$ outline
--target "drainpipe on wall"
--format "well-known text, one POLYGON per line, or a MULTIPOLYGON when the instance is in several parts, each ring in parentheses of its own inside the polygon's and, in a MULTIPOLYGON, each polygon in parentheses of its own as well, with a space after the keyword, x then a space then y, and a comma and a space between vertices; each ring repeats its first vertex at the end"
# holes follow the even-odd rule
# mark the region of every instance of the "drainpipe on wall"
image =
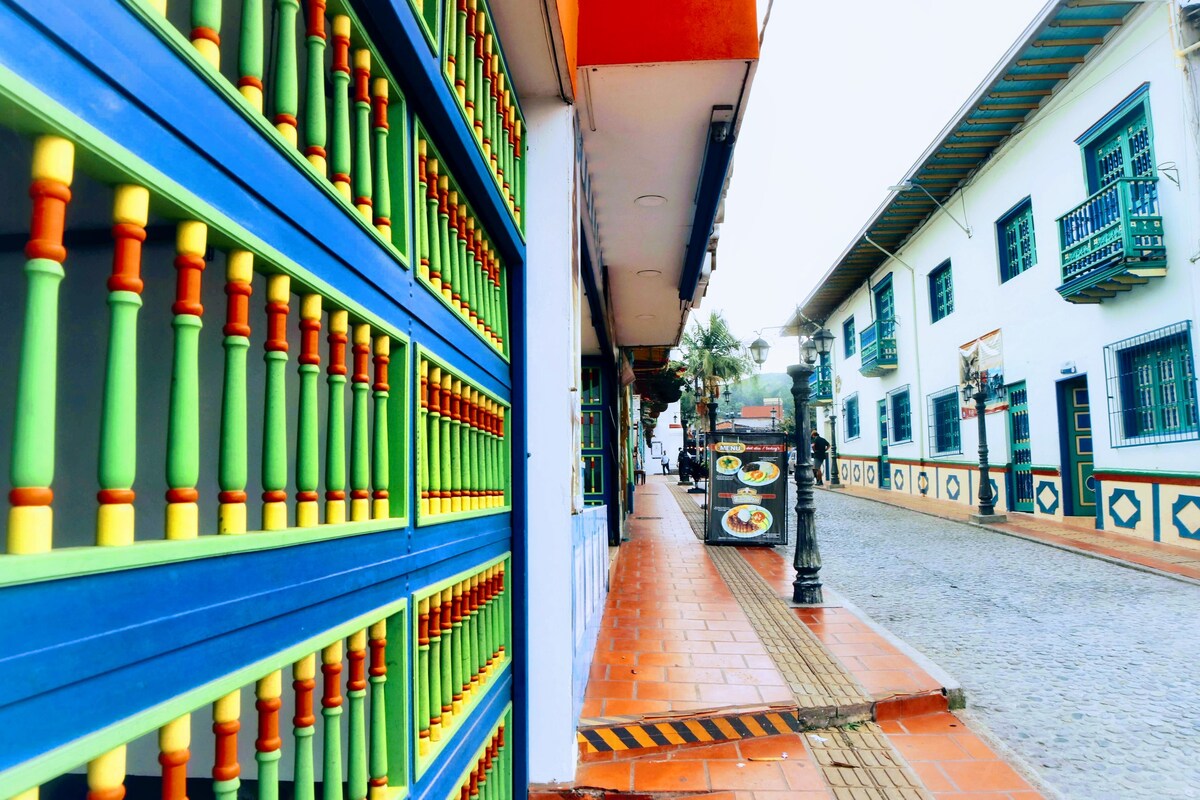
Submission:
POLYGON ((897 255, 889 251, 872 240, 869 236, 865 236, 865 240, 871 245, 906 268, 910 274, 911 282, 911 290, 910 297, 912 313, 911 317, 914 334, 914 343, 916 371, 915 376, 916 389, 919 403, 922 410, 923 432, 918 436, 919 442, 919 461, 924 462, 926 458, 926 436, 924 432, 928 430, 928 422, 925 418, 929 411, 925 406, 925 398, 922 385, 919 337, 919 325, 917 321, 917 306, 916 302, 917 286, 915 270, 897 255))

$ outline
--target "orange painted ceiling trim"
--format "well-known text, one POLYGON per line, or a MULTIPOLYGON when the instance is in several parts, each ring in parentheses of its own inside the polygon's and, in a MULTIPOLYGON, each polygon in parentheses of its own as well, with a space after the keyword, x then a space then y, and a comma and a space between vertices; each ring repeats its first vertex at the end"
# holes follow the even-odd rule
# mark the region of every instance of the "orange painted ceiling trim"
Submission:
POLYGON ((759 58, 756 0, 579 0, 579 66, 722 60, 750 60, 759 58))

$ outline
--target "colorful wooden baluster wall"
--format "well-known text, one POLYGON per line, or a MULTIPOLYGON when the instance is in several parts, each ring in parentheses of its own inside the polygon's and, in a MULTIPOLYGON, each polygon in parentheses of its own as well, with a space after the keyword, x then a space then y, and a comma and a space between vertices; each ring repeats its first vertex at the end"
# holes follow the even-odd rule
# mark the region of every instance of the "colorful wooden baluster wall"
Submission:
POLYGON ((7 551, 12 554, 44 553, 52 548, 53 515, 52 511, 56 420, 58 297, 67 250, 62 246, 66 207, 71 198, 70 185, 73 177, 74 145, 61 137, 41 136, 35 142, 32 163, 32 180, 29 192, 33 202, 30 240, 25 249, 27 291, 17 375, 10 471, 10 483, 7 551))
POLYGON ((338 524, 346 521, 345 410, 345 387, 347 376, 348 313, 343 310, 336 310, 329 313, 329 343, 330 361, 327 371, 328 399, 327 405, 326 476, 326 524, 338 524))
POLYGON ((219 492, 218 531, 223 534, 239 534, 247 531, 248 430, 247 411, 247 357, 250 344, 249 299, 252 293, 253 254, 242 249, 228 253, 226 273, 227 316, 224 328, 224 379, 222 400, 219 462, 219 492))
POLYGON ((299 404, 297 418, 297 447, 295 467, 296 499, 296 526, 301 527, 312 527, 319 524, 318 486, 320 473, 319 454, 318 382, 320 370, 319 337, 321 325, 322 297, 315 293, 301 296, 300 313, 301 352, 298 358, 299 386, 299 404))
POLYGON ((166 539, 190 539, 198 536, 199 514, 197 483, 199 479, 199 336, 202 325, 201 280, 207 247, 207 225, 196 221, 183 221, 177 225, 175 268, 177 272, 176 300, 173 305, 174 353, 170 393, 167 448, 166 539))
POLYGON ((518 796, 512 784, 512 753, 507 741, 507 728, 512 712, 508 712, 500 721, 477 752, 454 792, 449 797, 461 800, 476 798, 483 800, 509 800, 518 796))
POLYGON ((149 191, 139 186, 117 186, 114 194, 113 235, 115 241, 112 274, 108 281, 110 321, 101 421, 99 460, 99 483, 96 543, 103 546, 126 545, 133 543, 135 518, 133 483, 136 475, 137 455, 137 318, 142 302, 141 257, 149 206, 149 191))
POLYGON ((266 378, 264 394, 263 432, 261 481, 263 489, 262 530, 280 530, 288 527, 287 488, 288 463, 286 396, 286 366, 288 358, 288 345, 286 329, 290 295, 290 277, 276 273, 267 277, 267 328, 264 346, 264 360, 266 364, 266 378))

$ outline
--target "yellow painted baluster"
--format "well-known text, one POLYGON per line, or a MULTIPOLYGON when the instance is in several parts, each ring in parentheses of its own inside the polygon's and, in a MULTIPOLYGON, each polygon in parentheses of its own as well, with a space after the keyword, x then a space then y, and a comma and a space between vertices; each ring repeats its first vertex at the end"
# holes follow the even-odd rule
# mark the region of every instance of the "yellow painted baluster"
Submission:
POLYGON ((124 784, 126 769, 126 745, 121 745, 91 760, 87 766, 88 800, 122 800, 126 792, 124 784))

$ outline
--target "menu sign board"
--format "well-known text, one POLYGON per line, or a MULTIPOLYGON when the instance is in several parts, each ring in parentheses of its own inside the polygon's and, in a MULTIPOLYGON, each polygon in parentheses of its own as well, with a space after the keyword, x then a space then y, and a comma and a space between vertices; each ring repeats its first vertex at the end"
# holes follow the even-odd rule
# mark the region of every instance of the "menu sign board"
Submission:
POLYGON ((779 545, 787 543, 787 437, 780 433, 740 433, 718 432, 712 435, 709 456, 709 513, 706 543, 758 544, 779 545))

